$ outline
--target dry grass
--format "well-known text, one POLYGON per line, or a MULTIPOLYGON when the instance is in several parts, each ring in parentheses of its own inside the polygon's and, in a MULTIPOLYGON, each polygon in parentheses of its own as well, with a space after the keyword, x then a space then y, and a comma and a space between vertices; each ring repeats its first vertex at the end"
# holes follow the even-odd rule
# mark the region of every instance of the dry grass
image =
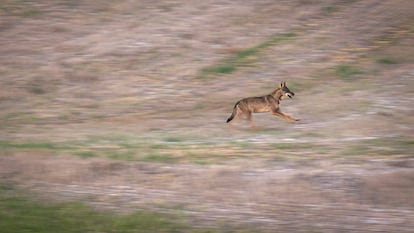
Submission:
POLYGON ((0 8, 0 64, 0 169, 1 181, 12 181, 45 195, 57 198, 82 199, 99 207, 116 207, 122 210, 146 208, 164 211, 180 209, 199 225, 211 224, 225 230, 228 225, 241 227, 248 225, 270 232, 275 229, 285 232, 374 232, 380 229, 389 232, 410 232, 413 227, 412 181, 413 91, 413 5, 411 1, 339 1, 333 0, 276 2, 271 0, 226 2, 211 0, 183 4, 178 1, 99 1, 10 1, 3 2, 0 8), (236 101, 240 98, 270 93, 282 79, 296 95, 294 99, 281 102, 282 111, 301 118, 299 124, 289 124, 268 114, 255 114, 254 119, 259 128, 251 131, 243 121, 232 130, 224 123, 236 101), (295 31, 294 37, 281 43, 277 38, 295 31), (206 69, 208 78, 197 79, 206 69))

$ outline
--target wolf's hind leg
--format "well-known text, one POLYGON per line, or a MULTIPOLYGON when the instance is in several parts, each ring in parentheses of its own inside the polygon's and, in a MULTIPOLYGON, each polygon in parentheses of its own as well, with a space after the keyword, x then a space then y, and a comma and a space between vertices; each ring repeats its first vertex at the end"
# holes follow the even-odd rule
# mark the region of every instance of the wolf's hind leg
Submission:
POLYGON ((256 126, 253 121, 252 118, 252 114, 253 113, 250 112, 246 113, 247 119, 247 121, 248 121, 251 128, 256 128, 256 126))

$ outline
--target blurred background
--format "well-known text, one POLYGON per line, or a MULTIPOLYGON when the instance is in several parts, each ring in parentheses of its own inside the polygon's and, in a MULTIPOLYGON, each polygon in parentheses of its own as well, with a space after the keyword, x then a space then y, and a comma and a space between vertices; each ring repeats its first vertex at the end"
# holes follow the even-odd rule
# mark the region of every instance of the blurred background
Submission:
POLYGON ((414 227, 414 105, 414 1, 351 0, 288 0, 229 1, 219 0, 191 1, 161 0, 157 1, 135 0, 109 1, 60 0, 46 1, 0 0, 0 185, 0 218, 11 218, 0 226, 8 232, 56 232, 56 226, 61 226, 60 232, 240 232, 411 232, 414 227), (225 123, 236 101, 245 97, 267 95, 275 89, 284 80, 296 96, 281 103, 281 111, 302 120, 294 125, 268 114, 252 115, 257 128, 252 130, 244 120, 235 123, 232 129, 225 123), (56 218, 56 225, 47 224, 51 216, 56 218))

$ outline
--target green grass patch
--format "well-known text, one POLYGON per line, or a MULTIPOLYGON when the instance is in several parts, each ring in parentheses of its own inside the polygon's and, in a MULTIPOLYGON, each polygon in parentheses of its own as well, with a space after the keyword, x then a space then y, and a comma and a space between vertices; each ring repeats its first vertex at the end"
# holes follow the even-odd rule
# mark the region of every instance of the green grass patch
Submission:
POLYGON ((125 233, 132 232, 136 233, 161 232, 189 232, 188 227, 183 224, 181 220, 176 217, 150 212, 139 211, 131 214, 120 215, 107 212, 98 212, 83 204, 79 203, 65 203, 53 204, 32 200, 19 193, 8 185, 0 185, 0 228, 2 233, 14 233, 18 232, 33 233, 82 233, 86 232, 93 233, 108 232, 115 233, 119 232, 125 233))
POLYGON ((183 140, 182 138, 170 136, 171 137, 167 137, 163 139, 165 142, 182 142, 183 140))
POLYGON ((25 18, 36 18, 45 14, 46 12, 41 9, 40 7, 34 6, 34 4, 29 1, 16 1, 8 2, 0 1, 0 14, 25 18))
POLYGON ((382 64, 394 64, 398 63, 392 58, 388 57, 380 57, 382 58, 378 58, 376 61, 377 63, 382 64))
POLYGON ((151 144, 149 148, 152 149, 168 149, 169 147, 169 145, 160 143, 156 143, 158 144, 151 144))
POLYGON ((27 149, 48 149, 52 150, 61 149, 71 149, 72 147, 68 145, 57 144, 53 143, 45 142, 16 142, 4 141, 0 141, 0 148, 8 148, 27 149))
POLYGON ((338 11, 339 10, 338 6, 334 5, 327 5, 329 6, 325 6, 321 7, 322 12, 326 15, 328 15, 338 11))
POLYGON ((79 157, 83 158, 87 158, 98 157, 98 156, 95 152, 91 151, 81 151, 77 152, 74 152, 73 154, 79 157))
POLYGON ((231 73, 236 70, 236 66, 233 64, 225 64, 223 65, 219 64, 219 65, 208 67, 203 69, 202 72, 202 73, 207 74, 205 73, 223 74, 227 74, 231 73))
POLYGON ((136 160, 136 159, 132 151, 117 150, 113 150, 105 153, 107 158, 118 160, 131 161, 136 160))
POLYGON ((144 158, 143 157, 144 161, 152 162, 167 163, 174 162, 175 159, 172 157, 168 155, 158 153, 154 152, 147 154, 144 158))
POLYGON ((206 165, 219 161, 223 159, 223 156, 218 156, 217 154, 209 153, 208 151, 202 152, 197 152, 189 151, 185 153, 184 156, 183 160, 190 162, 194 164, 201 165, 206 165))
POLYGON ((349 65, 342 64, 335 67, 335 71, 336 75, 345 80, 350 80, 355 76, 361 74, 363 74, 363 71, 362 71, 357 68, 353 67, 349 65))
POLYGON ((252 47, 247 48, 239 51, 227 58, 222 61, 221 63, 207 67, 203 68, 199 73, 198 78, 205 78, 211 76, 223 74, 227 74, 231 73, 235 71, 240 67, 245 66, 249 64, 251 59, 252 58, 267 48, 292 39, 296 37, 295 33, 290 32, 290 33, 281 34, 281 35, 274 36, 270 38, 264 42, 252 47))

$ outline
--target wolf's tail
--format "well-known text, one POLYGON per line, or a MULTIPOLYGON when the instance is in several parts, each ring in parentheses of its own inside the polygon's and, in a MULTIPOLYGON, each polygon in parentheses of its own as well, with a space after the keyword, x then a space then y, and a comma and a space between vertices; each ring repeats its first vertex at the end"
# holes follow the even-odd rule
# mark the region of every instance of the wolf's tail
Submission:
POLYGON ((227 120, 226 122, 229 123, 232 119, 233 121, 234 116, 235 117, 237 109, 236 109, 238 104, 241 102, 239 100, 235 105, 233 109, 233 111, 231 115, 227 120))

